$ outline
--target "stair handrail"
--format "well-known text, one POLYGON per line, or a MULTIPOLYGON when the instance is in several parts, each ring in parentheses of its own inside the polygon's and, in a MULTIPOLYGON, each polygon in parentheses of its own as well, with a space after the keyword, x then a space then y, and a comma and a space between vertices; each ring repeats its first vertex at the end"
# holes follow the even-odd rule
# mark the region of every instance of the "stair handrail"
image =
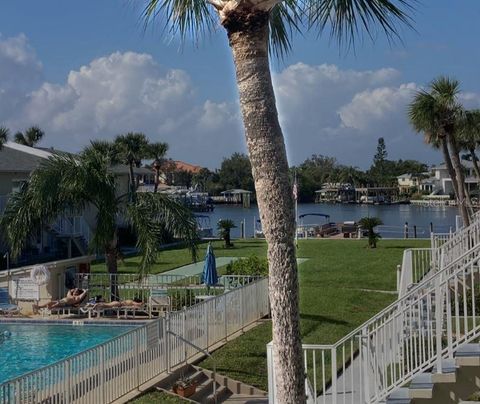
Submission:
MULTIPOLYGON (((468 255, 477 251, 480 252, 480 243, 478 243, 468 251, 454 261, 442 271, 434 273, 409 291, 404 296, 392 303, 351 332, 334 344, 330 345, 326 345, 324 346, 333 348, 337 347, 345 342, 360 331, 361 331, 379 319, 388 312, 415 296, 420 291, 425 292, 425 288, 424 283, 435 281, 438 277, 442 281, 441 277, 445 275, 446 271, 451 267, 456 265, 460 260, 465 259, 468 255)), ((447 275, 449 277, 464 270, 464 266, 461 267, 452 272, 447 275)), ((470 265, 468 263, 464 265, 470 265)))
POLYGON ((215 404, 217 403, 216 390, 216 362, 212 355, 208 352, 208 350, 203 349, 190 341, 189 341, 178 334, 170 330, 165 331, 171 335, 178 339, 182 342, 188 345, 189 345, 201 353, 202 353, 206 355, 212 360, 213 366, 213 371, 212 375, 213 383, 213 395, 215 404))

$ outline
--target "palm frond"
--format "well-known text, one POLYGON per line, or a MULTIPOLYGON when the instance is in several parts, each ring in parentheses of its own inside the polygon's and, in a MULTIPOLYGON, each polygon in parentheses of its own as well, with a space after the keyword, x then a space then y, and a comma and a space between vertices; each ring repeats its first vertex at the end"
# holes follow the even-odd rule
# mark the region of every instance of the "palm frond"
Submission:
POLYGON ((279 59, 283 59, 290 51, 292 47, 292 38, 295 33, 301 33, 301 15, 299 14, 299 10, 294 0, 285 0, 285 1, 274 6, 270 13, 269 24, 270 29, 269 52, 279 59))
POLYGON ((164 26, 164 30, 173 35, 179 34, 183 40, 186 36, 190 36, 195 39, 213 31, 217 18, 211 6, 204 0, 149 0, 143 11, 143 17, 145 24, 145 28, 150 23, 160 18, 164 26))
POLYGON ((328 27, 330 27, 331 33, 331 37, 337 39, 340 44, 344 43, 353 44, 362 29, 372 40, 375 38, 376 27, 380 28, 389 40, 399 38, 398 26, 403 25, 412 28, 412 19, 409 14, 413 11, 416 0, 305 0, 304 6, 310 28, 317 28, 321 34, 328 27))
POLYGON ((9 137, 9 129, 4 126, 0 126, 0 150, 2 149, 3 145, 3 144, 7 142, 9 137))
POLYGON ((141 253, 142 257, 140 265, 140 270, 144 273, 148 272, 149 268, 155 263, 160 246, 166 233, 170 234, 186 243, 192 253, 192 257, 195 261, 197 257, 197 241, 198 239, 196 222, 190 210, 163 194, 142 193, 137 196, 135 201, 127 206, 127 216, 137 235, 137 246, 141 253))

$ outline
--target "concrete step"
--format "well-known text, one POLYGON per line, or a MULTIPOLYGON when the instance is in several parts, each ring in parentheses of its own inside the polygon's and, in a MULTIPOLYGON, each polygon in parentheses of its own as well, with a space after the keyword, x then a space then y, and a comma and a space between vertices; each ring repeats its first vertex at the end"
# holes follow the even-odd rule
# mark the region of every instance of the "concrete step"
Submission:
POLYGON ((269 399, 263 396, 257 396, 238 394, 234 394, 222 403, 229 404, 267 404, 269 399))
POLYGON ((456 372, 458 368, 455 359, 442 359, 442 372, 437 374, 437 366, 435 365, 432 370, 432 379, 433 383, 456 383, 456 372))
POLYGON ((404 387, 400 388, 399 388, 394 391, 388 396, 386 400, 386 404, 411 404, 412 399, 410 397, 409 389, 404 387))
POLYGON ((204 375, 205 377, 200 384, 197 385, 195 394, 189 397, 191 400, 196 402, 201 403, 205 402, 207 397, 213 392, 213 385, 214 381, 213 380, 208 378, 204 375))
POLYGON ((469 344, 464 344, 458 348, 455 354, 455 358, 457 366, 480 366, 480 344, 472 343, 467 343, 469 344))
POLYGON ((434 383, 432 377, 432 373, 420 373, 413 377, 408 389, 410 398, 415 399, 428 399, 432 398, 434 383))

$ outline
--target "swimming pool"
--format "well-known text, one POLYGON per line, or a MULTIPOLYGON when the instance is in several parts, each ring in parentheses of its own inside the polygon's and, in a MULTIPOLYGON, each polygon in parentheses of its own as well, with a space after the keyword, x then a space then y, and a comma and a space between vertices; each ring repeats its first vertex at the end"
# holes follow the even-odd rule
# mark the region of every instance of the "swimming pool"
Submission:
POLYGON ((53 363, 86 350, 135 328, 135 326, 115 325, 106 324, 98 325, 88 324, 84 325, 41 323, 0 323, 0 384, 6 381, 42 367, 53 363), (5 331, 11 333, 9 338, 1 338, 5 331))

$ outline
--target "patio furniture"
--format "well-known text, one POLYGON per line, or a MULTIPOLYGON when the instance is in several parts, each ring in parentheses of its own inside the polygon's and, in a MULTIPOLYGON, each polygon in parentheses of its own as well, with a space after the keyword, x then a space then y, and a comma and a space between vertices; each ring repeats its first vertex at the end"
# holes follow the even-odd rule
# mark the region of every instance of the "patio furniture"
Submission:
POLYGON ((150 318, 154 313, 158 315, 162 312, 171 310, 171 299, 168 295, 168 290, 165 288, 152 288, 150 292, 150 296, 148 302, 148 313, 150 318))
POLYGON ((20 313, 20 309, 16 304, 12 304, 10 301, 10 297, 9 295, 8 288, 0 288, 0 315, 12 316, 13 315, 18 314, 20 313))

